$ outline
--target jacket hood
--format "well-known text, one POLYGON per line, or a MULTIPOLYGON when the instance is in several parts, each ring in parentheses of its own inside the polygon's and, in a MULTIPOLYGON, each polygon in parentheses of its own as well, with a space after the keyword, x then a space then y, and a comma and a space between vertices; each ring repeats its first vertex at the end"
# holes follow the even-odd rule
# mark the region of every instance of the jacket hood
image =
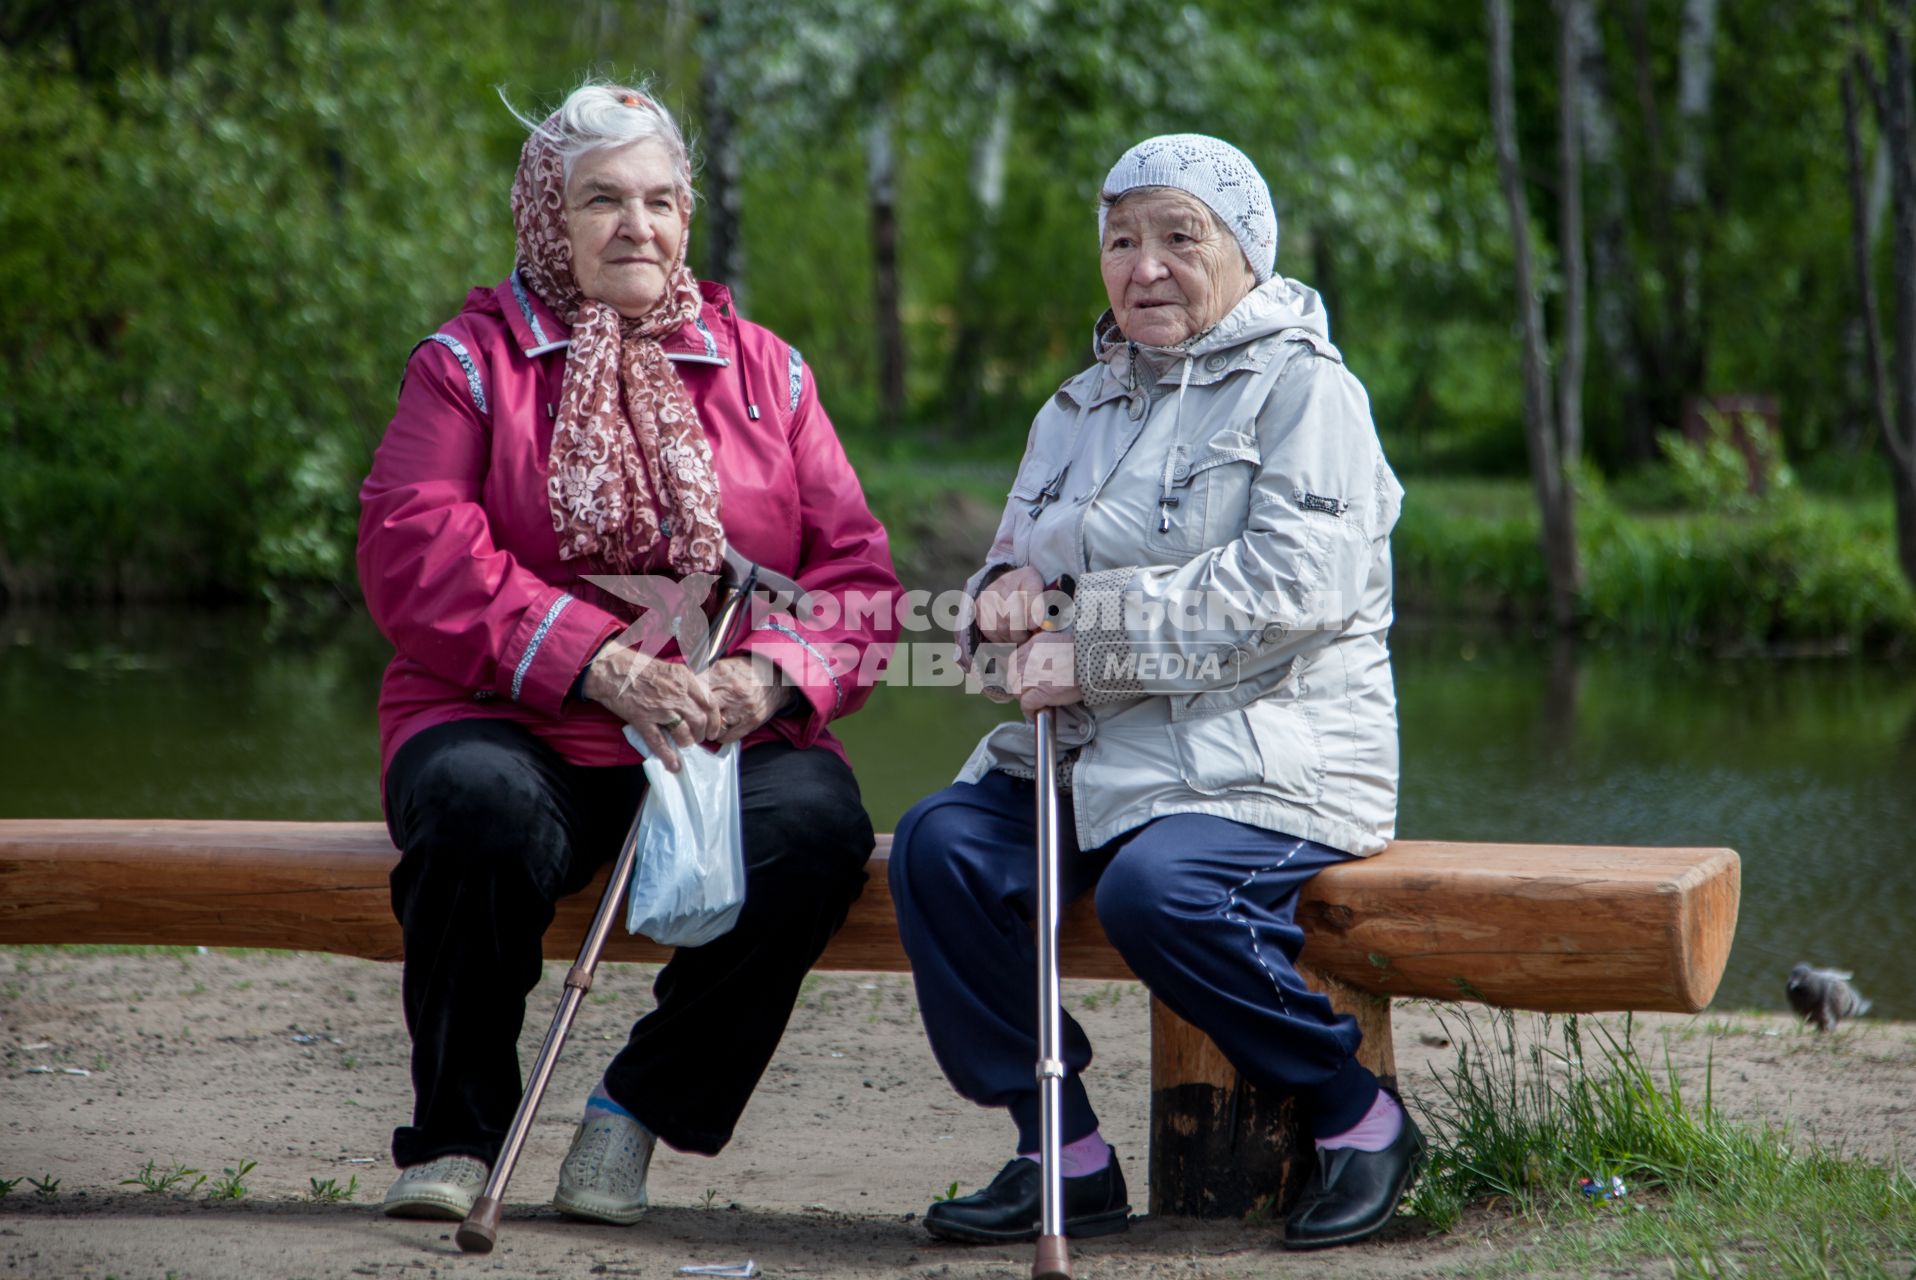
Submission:
POLYGON ((1329 341, 1329 320, 1320 294, 1309 286, 1279 275, 1254 288, 1217 325, 1174 347, 1153 347, 1128 342, 1118 327, 1113 312, 1107 308, 1094 327, 1093 358, 1119 373, 1119 358, 1132 354, 1157 371, 1176 366, 1176 362, 1238 347, 1285 330, 1304 328, 1329 341))

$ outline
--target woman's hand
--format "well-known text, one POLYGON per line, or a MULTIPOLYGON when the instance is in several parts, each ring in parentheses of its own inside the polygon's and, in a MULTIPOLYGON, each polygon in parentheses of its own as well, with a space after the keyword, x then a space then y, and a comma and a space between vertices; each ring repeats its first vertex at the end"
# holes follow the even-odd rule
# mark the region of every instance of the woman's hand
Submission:
POLYGON ((1071 631, 1039 631, 1015 652, 1011 659, 1011 692, 1017 696, 1022 711, 1029 717, 1044 708, 1069 705, 1081 701, 1083 696, 1075 675, 1075 641, 1071 631))
POLYGON ((715 715, 708 739, 721 745, 738 741, 767 722, 782 708, 793 691, 779 682, 777 666, 759 653, 719 658, 708 670, 706 678, 714 699, 715 715))
POLYGON ((714 697, 705 680, 682 665, 656 658, 614 640, 605 645, 587 668, 583 692, 635 728, 653 753, 670 771, 677 772, 680 762, 675 746, 688 748, 710 736, 716 723, 714 697))
POLYGON ((1042 597, 1045 590, 1043 579, 1035 568, 1023 566, 1004 572, 979 591, 976 599, 978 628, 986 642, 1024 645, 1037 630, 1043 615, 1042 597))

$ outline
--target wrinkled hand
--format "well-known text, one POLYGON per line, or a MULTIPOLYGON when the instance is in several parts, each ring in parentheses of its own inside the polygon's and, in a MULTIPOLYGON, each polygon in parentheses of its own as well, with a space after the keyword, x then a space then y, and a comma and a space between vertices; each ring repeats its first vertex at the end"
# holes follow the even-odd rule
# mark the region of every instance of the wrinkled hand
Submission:
POLYGON ((782 708, 793 692, 790 687, 779 684, 777 666, 763 655, 752 654, 718 658, 707 671, 706 678, 714 699, 715 716, 708 739, 721 745, 738 741, 767 722, 782 708))
POLYGON ((991 643, 1025 644, 1036 631, 1043 615, 1044 582, 1037 569, 1023 565, 1002 574, 982 589, 976 599, 978 628, 984 640, 991 643))
POLYGON ((1029 717, 1042 708, 1070 705, 1081 701, 1083 696, 1075 674, 1075 639, 1070 630, 1051 632, 1039 631, 1012 655, 1010 692, 1017 697, 1022 711, 1029 717))
POLYGON ((710 736, 715 719, 713 695, 705 680, 681 664, 651 657, 614 639, 603 647, 587 669, 583 691, 588 698, 603 705, 635 729, 668 770, 676 772, 681 764, 675 746, 688 748, 710 736))

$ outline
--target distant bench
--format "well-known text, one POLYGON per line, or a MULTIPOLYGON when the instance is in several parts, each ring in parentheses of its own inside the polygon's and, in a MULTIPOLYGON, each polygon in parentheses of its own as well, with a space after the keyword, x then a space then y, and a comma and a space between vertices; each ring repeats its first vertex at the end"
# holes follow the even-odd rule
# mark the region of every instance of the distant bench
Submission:
MULTIPOLYGON (((1494 1005, 1560 1013, 1622 1010, 1697 1012, 1711 1000, 1729 956, 1739 905, 1740 859, 1729 849, 1596 847, 1399 841, 1379 856, 1326 869, 1305 888, 1297 916, 1307 935, 1303 976, 1364 1028, 1361 1060, 1386 1079, 1395 1079, 1389 998, 1473 999, 1494 1005)), ((398 856, 380 823, 0 819, 0 944, 125 944, 279 948, 399 961, 402 937, 390 909, 387 877, 398 856)), ((1208 1039, 1153 1000, 1150 1203, 1152 1213, 1229 1218, 1288 1202, 1308 1170, 1288 1099, 1243 1083, 1208 1039)), ((886 873, 888 834, 869 862, 870 882, 817 967, 828 970, 905 972, 886 873)), ((1067 911, 1060 950, 1067 977, 1132 980, 1085 899, 1067 911)), ((603 891, 604 874, 562 905, 544 943, 548 959, 571 960, 603 891)), ((616 929, 606 960, 663 963, 670 951, 616 929)))

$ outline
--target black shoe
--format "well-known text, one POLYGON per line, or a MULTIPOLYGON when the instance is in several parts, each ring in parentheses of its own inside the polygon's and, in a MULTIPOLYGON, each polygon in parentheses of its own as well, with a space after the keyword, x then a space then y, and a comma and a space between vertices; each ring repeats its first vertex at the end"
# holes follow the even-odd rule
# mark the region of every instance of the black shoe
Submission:
MULTIPOLYGON (((1030 1242, 1040 1235, 1042 1207, 1041 1167, 1036 1161, 1015 1157, 985 1189, 964 1197, 932 1203, 924 1219, 929 1234, 947 1240, 967 1243, 1030 1242)), ((1114 1149, 1106 1168, 1090 1175, 1062 1178, 1066 1236, 1091 1237, 1120 1231, 1128 1227, 1130 1211, 1123 1175, 1114 1149)))
POLYGON ((1390 1219, 1425 1156, 1425 1141, 1406 1109, 1402 1131, 1391 1145, 1380 1152, 1367 1152, 1349 1148, 1317 1151, 1317 1165, 1298 1203, 1286 1221, 1282 1241, 1287 1249, 1311 1249, 1356 1242, 1377 1233, 1390 1219))

